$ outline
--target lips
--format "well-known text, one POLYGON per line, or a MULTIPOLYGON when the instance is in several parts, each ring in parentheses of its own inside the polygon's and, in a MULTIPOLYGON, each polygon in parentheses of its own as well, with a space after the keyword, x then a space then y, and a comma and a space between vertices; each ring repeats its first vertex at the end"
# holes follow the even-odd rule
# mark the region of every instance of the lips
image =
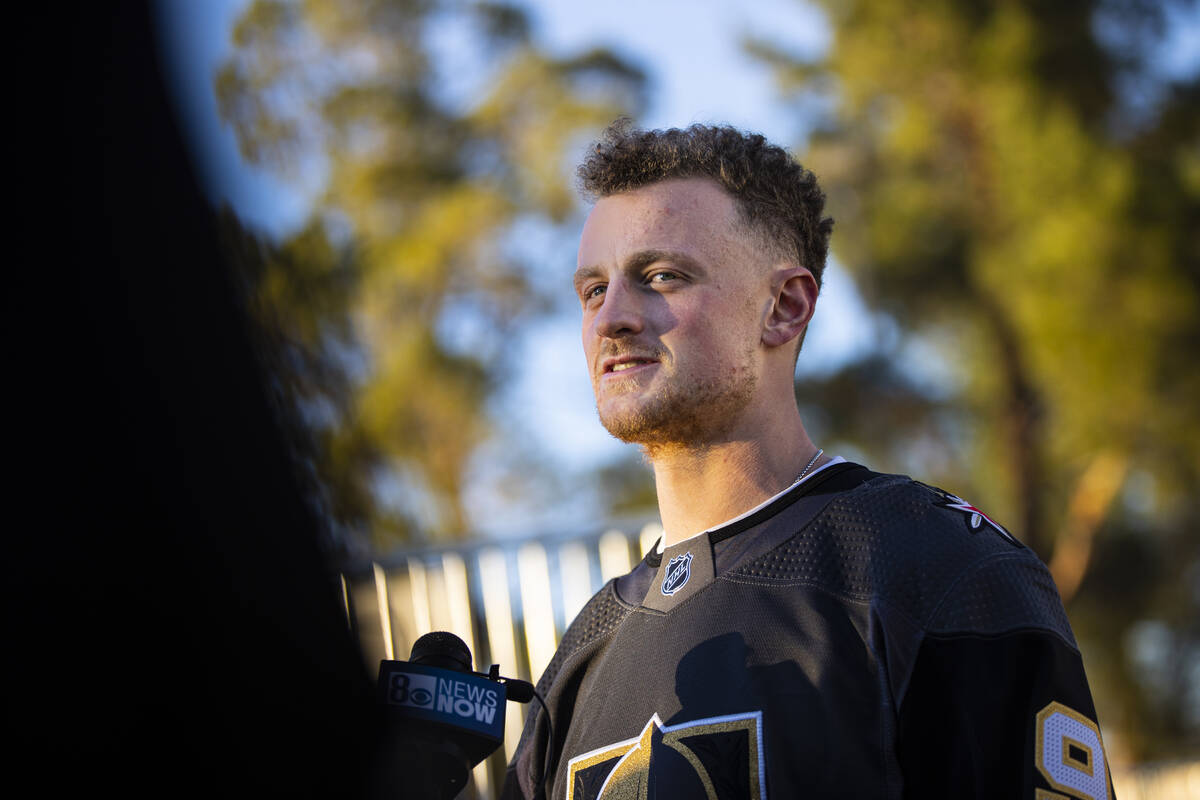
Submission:
POLYGON ((650 364, 658 363, 658 359, 650 356, 625 355, 607 358, 601 363, 603 374, 619 374, 632 371, 650 364))

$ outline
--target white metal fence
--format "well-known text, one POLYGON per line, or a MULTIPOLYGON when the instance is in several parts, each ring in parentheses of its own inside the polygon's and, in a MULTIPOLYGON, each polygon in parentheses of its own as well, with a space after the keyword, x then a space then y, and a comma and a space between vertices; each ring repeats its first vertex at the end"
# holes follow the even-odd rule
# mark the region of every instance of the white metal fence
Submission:
MULTIPOLYGON (((632 534, 615 529, 594 535, 568 538, 548 537, 397 554, 343 573, 347 618, 356 632, 370 673, 375 675, 380 660, 407 660, 414 641, 430 631, 449 631, 459 636, 473 652, 476 671, 486 672, 491 663, 499 664, 501 674, 535 682, 551 659, 565 628, 587 601, 608 579, 628 572, 662 533, 658 523, 648 523, 632 534)), ((528 707, 508 702, 504 746, 474 771, 472 784, 461 797, 488 800, 497 795, 504 769, 517 744, 528 707)))
POLYGON ((1121 800, 1195 800, 1200 797, 1200 760, 1144 765, 1134 768, 1114 771, 1113 777, 1115 796, 1121 800))

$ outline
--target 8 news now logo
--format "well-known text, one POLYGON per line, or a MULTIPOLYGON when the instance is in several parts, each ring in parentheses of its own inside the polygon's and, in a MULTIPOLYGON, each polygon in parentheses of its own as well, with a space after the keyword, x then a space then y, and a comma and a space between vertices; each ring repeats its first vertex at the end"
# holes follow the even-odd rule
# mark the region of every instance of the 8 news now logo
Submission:
POLYGON ((391 673, 388 684, 388 702, 393 705, 405 706, 442 714, 449 714, 491 725, 495 717, 499 698, 496 690, 473 683, 423 674, 398 671, 391 673))

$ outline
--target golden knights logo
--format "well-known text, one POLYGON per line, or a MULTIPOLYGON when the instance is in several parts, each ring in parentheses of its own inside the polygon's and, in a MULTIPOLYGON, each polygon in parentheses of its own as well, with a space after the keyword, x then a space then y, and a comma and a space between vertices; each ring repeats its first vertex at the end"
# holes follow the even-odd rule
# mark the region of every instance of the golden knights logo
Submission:
POLYGON ((603 747, 573 758, 568 763, 567 800, 649 800, 660 796, 681 800, 761 800, 766 799, 761 711, 709 718, 667 726, 654 714, 637 737, 603 747))
POLYGON ((684 586, 690 577, 693 556, 690 551, 682 555, 674 557, 669 561, 665 577, 661 586, 662 595, 671 596, 684 586))

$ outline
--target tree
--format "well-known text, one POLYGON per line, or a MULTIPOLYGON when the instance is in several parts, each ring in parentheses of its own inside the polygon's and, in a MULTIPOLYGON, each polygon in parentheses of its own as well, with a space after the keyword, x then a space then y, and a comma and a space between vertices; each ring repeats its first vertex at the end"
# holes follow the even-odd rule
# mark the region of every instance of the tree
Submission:
POLYGON ((221 113, 234 127, 245 158, 304 184, 321 183, 309 224, 282 243, 241 245, 251 277, 251 302, 264 327, 282 402, 294 409, 299 429, 312 431, 305 459, 322 502, 337 525, 381 541, 465 535, 468 525, 461 499, 465 467, 488 427, 484 403, 506 361, 505 342, 514 324, 546 303, 505 240, 516 220, 562 221, 574 206, 563 166, 582 134, 640 105, 643 78, 638 71, 602 50, 566 59, 551 58, 535 47, 525 14, 510 5, 432 0, 255 0, 233 29, 234 53, 215 78, 221 113), (461 62, 434 57, 427 36, 434 25, 462 33, 461 62), (463 74, 475 81, 463 90, 463 74))
MULTIPOLYGON (((1139 620, 1160 619, 1173 631, 1169 646, 1184 663, 1197 652, 1196 597, 1183 591, 1187 570, 1198 569, 1197 492, 1200 487, 1200 423, 1194 410, 1200 388, 1200 231, 1200 77, 1177 83, 1156 76, 1145 57, 1166 20, 1163 4, 1136 2, 991 0, 923 2, 824 2, 835 36, 827 57, 798 58, 777 44, 754 43, 793 98, 818 96, 828 112, 802 159, 822 178, 837 225, 832 248, 876 308, 887 314, 943 379, 937 393, 919 391, 922 363, 893 359, 883 371, 854 366, 831 379, 797 385, 800 398, 856 396, 861 417, 848 418, 856 404, 841 402, 840 430, 862 429, 863 417, 884 417, 883 452, 918 451, 936 479, 990 509, 1048 562, 1081 632, 1107 658, 1090 664, 1095 682, 1113 698, 1108 719, 1124 730, 1129 757, 1174 751, 1200 739, 1200 706, 1150 717, 1151 691, 1128 672, 1120 635, 1139 620), (908 400, 898 406, 911 417, 891 425, 892 406, 868 401, 883 388, 908 400)), ((862 450, 880 452, 879 440, 859 440, 862 450)))

